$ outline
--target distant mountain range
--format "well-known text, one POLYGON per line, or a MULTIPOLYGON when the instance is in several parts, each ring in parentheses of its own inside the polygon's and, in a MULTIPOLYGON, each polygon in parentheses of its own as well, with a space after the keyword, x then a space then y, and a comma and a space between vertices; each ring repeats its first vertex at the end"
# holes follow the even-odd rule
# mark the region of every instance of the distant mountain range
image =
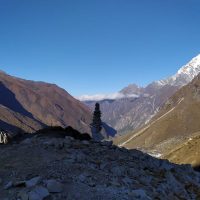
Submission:
POLYGON ((26 132, 32 132, 46 126, 71 126, 81 132, 90 132, 89 124, 91 123, 91 111, 82 103, 74 98, 68 93, 54 84, 50 84, 42 82, 36 82, 22 79, 11 76, 1 71, 0 74, 0 128, 10 130, 8 131, 17 132, 22 130, 26 132))
POLYGON ((195 167, 200 166, 200 153, 199 149, 200 141, 200 74, 194 78, 191 82, 177 91, 163 106, 160 110, 146 126, 144 126, 139 130, 128 134, 120 138, 116 139, 116 143, 127 148, 140 148, 154 155, 164 158, 168 159, 179 164, 182 163, 190 163, 195 167))
POLYGON ((105 99, 102 99, 103 95, 99 96, 98 100, 96 97, 99 95, 91 96, 83 96, 79 98, 88 106, 93 109, 95 102, 99 101, 103 115, 103 120, 117 130, 119 134, 123 134, 135 130, 148 123, 152 118, 159 110, 162 105, 179 89, 183 86, 189 83, 193 78, 199 74, 200 70, 200 55, 198 55, 185 65, 174 75, 166 79, 161 80, 153 82, 144 88, 138 86, 134 84, 131 84, 120 91, 114 95, 108 96, 110 95, 105 96, 105 99))

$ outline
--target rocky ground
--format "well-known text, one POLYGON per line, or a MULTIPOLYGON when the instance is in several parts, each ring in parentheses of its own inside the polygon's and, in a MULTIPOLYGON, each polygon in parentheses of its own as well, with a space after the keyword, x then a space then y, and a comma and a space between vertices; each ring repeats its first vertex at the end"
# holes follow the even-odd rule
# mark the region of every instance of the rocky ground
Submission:
POLYGON ((154 199, 179 200, 200 199, 200 174, 196 172, 188 165, 180 165, 172 164, 165 160, 159 160, 136 150, 128 150, 114 146, 109 142, 80 141, 70 137, 62 138, 56 138, 47 136, 39 137, 37 135, 33 137, 14 144, 4 145, 0 145, 0 200, 74 200, 78 199, 87 200, 93 199, 100 200, 114 200, 118 199, 123 200, 135 199, 148 200, 154 199))

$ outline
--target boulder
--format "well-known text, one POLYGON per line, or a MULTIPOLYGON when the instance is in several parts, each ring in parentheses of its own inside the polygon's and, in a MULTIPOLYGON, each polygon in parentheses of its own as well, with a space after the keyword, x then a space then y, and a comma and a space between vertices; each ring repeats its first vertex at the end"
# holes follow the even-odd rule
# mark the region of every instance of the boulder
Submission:
POLYGON ((35 186, 41 182, 41 177, 39 176, 37 177, 35 177, 25 182, 26 186, 27 187, 31 187, 35 186))
POLYGON ((28 198, 29 196, 29 200, 42 200, 50 195, 49 194, 49 193, 47 189, 41 186, 39 186, 35 188, 30 192, 29 191, 28 198))
POLYGON ((11 188, 12 186, 13 188, 13 182, 11 181, 9 181, 4 187, 5 190, 7 190, 11 188))
POLYGON ((134 190, 133 189, 132 194, 134 198, 134 199, 145 200, 152 200, 152 198, 151 198, 148 196, 147 196, 146 192, 142 189, 137 189, 139 190, 134 190))
POLYGON ((48 180, 47 182, 46 180, 46 185, 49 192, 52 193, 59 193, 63 191, 63 185, 59 182, 55 180, 48 180))

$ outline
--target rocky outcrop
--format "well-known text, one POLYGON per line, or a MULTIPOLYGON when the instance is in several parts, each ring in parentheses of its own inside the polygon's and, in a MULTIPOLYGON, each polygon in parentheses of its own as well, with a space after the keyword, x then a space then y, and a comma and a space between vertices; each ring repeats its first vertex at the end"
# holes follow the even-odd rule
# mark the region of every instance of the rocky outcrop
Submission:
POLYGON ((64 138, 46 137, 38 137, 37 135, 18 144, 6 145, 0 146, 1 155, 0 160, 0 200, 11 199, 27 200, 30 199, 44 200, 45 198, 53 200, 69 200, 80 199, 84 200, 103 199, 109 200, 114 199, 141 199, 145 200, 162 199, 170 200, 187 199, 200 199, 200 174, 192 169, 190 165, 180 165, 172 164, 165 160, 159 160, 136 150, 129 150, 115 146, 110 142, 96 142, 92 140, 88 141, 85 140, 81 141, 68 136, 64 138))

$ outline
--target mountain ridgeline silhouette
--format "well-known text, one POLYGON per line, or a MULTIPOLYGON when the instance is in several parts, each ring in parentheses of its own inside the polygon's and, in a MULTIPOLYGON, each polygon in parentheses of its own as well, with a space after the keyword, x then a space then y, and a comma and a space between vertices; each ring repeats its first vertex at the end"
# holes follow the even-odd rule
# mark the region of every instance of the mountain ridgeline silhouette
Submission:
MULTIPOLYGON (((129 85, 118 92, 119 96, 124 97, 110 100, 104 99, 99 101, 103 115, 101 119, 110 125, 117 130, 118 134, 121 135, 128 133, 140 128, 145 124, 149 122, 156 114, 166 101, 179 89, 190 82, 195 77, 199 74, 200 70, 200 54, 179 69, 176 74, 168 78, 157 81, 151 83, 145 87, 140 87, 134 84, 129 85)), ((93 108, 96 102, 92 97, 86 101, 82 101, 89 107, 93 108)))
POLYGON ((34 132, 38 130, 47 126, 60 126, 65 127, 70 125, 81 132, 86 132, 90 133, 90 129, 89 125, 91 121, 91 113, 89 109, 79 101, 74 98, 68 93, 63 89, 59 88, 57 85, 40 82, 31 81, 18 78, 8 75, 4 72, 0 72, 0 123, 2 127, 10 131, 15 131, 34 132))

